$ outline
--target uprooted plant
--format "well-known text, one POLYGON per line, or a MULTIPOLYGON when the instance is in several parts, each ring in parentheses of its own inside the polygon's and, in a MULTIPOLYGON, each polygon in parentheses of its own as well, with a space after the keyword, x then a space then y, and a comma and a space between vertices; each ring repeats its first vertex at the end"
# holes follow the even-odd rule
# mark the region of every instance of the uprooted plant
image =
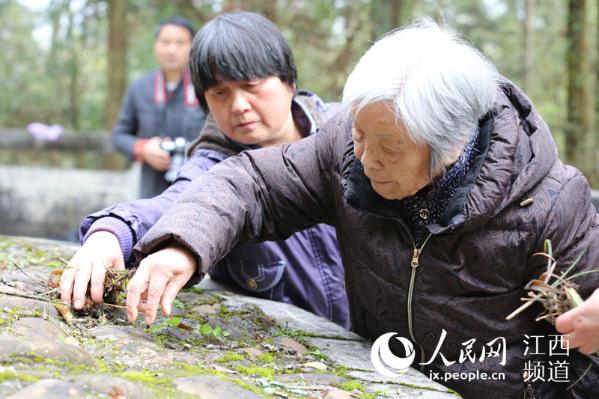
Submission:
MULTIPOLYGON (((560 274, 555 274, 557 263, 552 253, 552 246, 550 240, 545 240, 544 245, 544 252, 535 254, 538 256, 543 256, 547 258, 547 269, 538 279, 534 279, 528 282, 525 288, 528 292, 528 296, 520 299, 525 303, 509 315, 505 320, 510 320, 534 304, 539 303, 543 306, 544 310, 535 320, 537 321, 546 320, 554 325, 557 318, 561 315, 581 305, 584 301, 577 290, 578 286, 574 281, 577 278, 589 274, 599 272, 599 269, 588 270, 570 275, 571 272, 580 261, 584 255, 584 251, 579 255, 569 267, 560 274)), ((572 384, 569 388, 573 386, 584 377, 589 370, 593 363, 591 362, 586 370, 576 382, 572 384)), ((595 354, 599 357, 599 349, 595 354)))
POLYGON ((557 263, 552 254, 552 246, 550 240, 545 240, 544 247, 544 252, 535 254, 537 256, 543 256, 547 258, 547 270, 537 279, 532 280, 524 287, 528 292, 528 296, 521 298, 525 303, 505 318, 509 320, 522 312, 535 303, 539 303, 544 307, 544 311, 536 318, 536 321, 546 320, 555 326, 555 320, 562 314, 582 304, 584 301, 577 290, 578 286, 574 281, 577 278, 587 274, 599 272, 599 269, 590 270, 570 275, 570 273, 583 257, 584 252, 580 254, 570 266, 559 275, 555 274, 557 263))
MULTIPOLYGON (((104 282, 103 301, 104 304, 110 306, 118 305, 119 296, 123 293, 129 280, 135 272, 135 269, 120 270, 108 269, 107 268, 104 282)), ((61 276, 65 269, 56 269, 51 272, 48 280, 47 287, 50 291, 56 292, 56 296, 58 296, 58 288, 60 285, 61 276)), ((93 303, 89 295, 90 290, 88 288, 86 295, 83 311, 87 311, 92 310, 98 306, 93 303)))

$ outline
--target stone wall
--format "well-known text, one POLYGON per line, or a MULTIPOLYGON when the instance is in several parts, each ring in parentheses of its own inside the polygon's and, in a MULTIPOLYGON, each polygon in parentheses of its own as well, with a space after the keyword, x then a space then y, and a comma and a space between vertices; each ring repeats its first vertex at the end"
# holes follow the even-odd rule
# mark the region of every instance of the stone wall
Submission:
POLYGON ((97 131, 83 132, 79 132, 67 130, 56 141, 45 141, 36 139, 24 129, 0 128, 0 149, 23 150, 35 149, 69 151, 79 151, 94 150, 106 154, 114 152, 111 142, 111 137, 110 132, 97 131))
POLYGON ((127 171, 107 171, 72 169, 62 169, 16 166, 0 166, 0 234, 22 235, 63 239, 73 239, 77 227, 84 216, 116 202, 133 200, 137 195, 139 183, 139 167, 135 166, 127 171))

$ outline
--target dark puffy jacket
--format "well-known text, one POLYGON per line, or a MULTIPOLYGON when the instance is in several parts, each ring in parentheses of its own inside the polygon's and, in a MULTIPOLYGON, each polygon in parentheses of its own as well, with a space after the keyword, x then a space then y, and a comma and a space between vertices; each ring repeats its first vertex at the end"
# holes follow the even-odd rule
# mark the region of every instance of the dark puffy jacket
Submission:
MULTIPOLYGON (((210 274, 214 279, 227 282, 243 289, 252 295, 293 304, 326 318, 349 329, 349 309, 344 287, 344 273, 334 229, 326 224, 320 224, 299 232, 285 240, 265 242, 257 245, 253 244, 241 245, 232 251, 210 270, 210 274)), ((226 138, 218 129, 213 119, 210 115, 200 136, 191 146, 189 159, 182 168, 175 182, 162 194, 154 198, 113 205, 84 219, 80 227, 82 242, 94 232, 102 230, 111 231, 118 237, 125 260, 129 266, 134 264, 134 257, 130 257, 132 247, 162 215, 188 186, 191 180, 201 175, 223 160, 247 148, 226 138)), ((312 93, 299 91, 293 99, 292 111, 296 124, 306 136, 316 133, 317 128, 338 109, 337 104, 326 104, 312 93)))
MULTIPOLYGON (((556 332, 550 324, 533 320, 542 310, 536 305, 509 322, 504 318, 521 304, 525 284, 545 271, 546 260, 534 254, 543 250, 544 239, 551 239, 559 272, 586 249, 586 253, 572 274, 599 266, 599 220, 590 201, 589 185, 579 171, 560 162, 549 129, 534 109, 527 97, 511 83, 502 81, 494 110, 480 121, 480 155, 451 200, 440 223, 429 227, 431 235, 423 247, 416 248, 392 201, 385 200, 373 191, 359 161, 354 158, 349 115, 341 113, 322 127, 322 133, 282 148, 250 151, 222 163, 197 180, 136 247, 142 257, 172 239, 186 245, 197 255, 202 274, 236 242, 281 238, 310 225, 325 222, 335 225, 344 263, 353 329, 373 339, 392 331, 411 340, 417 349, 416 362, 430 361, 444 329, 448 335, 432 363, 421 368, 424 373, 469 372, 505 373, 505 380, 437 380, 468 398, 599 398, 599 362, 596 356, 584 356, 573 350, 567 356, 550 358, 539 353, 556 332), (549 371, 535 381, 523 381, 528 362, 564 362, 572 382, 593 362, 590 372, 570 391, 564 382, 548 382, 549 371), (506 339, 506 365, 500 365, 501 357, 477 357, 474 363, 460 358, 474 338, 474 353, 496 338, 506 339), (535 334, 544 336, 538 348, 533 347, 535 334), (455 364, 446 367, 440 354, 455 364)), ((584 298, 599 286, 599 274, 590 274, 576 280, 584 298)))

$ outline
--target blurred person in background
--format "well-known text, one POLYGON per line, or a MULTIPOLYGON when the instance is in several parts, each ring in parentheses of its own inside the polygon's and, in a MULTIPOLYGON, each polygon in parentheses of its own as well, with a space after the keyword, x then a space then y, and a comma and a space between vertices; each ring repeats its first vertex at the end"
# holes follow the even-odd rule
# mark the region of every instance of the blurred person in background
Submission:
POLYGON ((113 143, 117 150, 142 164, 139 197, 144 198, 153 197, 163 192, 170 184, 173 179, 167 179, 167 174, 172 162, 170 150, 182 153, 186 142, 190 142, 198 136, 204 123, 205 115, 198 103, 188 69, 189 52, 194 34, 194 28, 189 20, 178 16, 166 19, 160 22, 156 30, 154 53, 160 68, 146 74, 132 83, 129 87, 113 132, 113 143))

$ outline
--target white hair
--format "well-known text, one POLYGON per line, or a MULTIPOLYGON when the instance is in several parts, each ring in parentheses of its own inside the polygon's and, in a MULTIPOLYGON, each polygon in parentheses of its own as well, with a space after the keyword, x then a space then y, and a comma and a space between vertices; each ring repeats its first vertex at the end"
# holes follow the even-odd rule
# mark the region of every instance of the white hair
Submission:
POLYGON ((430 172, 432 176, 441 173, 456 153, 461 151, 476 131, 479 119, 490 110, 496 99, 499 75, 495 67, 475 48, 459 39, 455 35, 443 30, 431 19, 426 18, 417 21, 408 27, 391 32, 377 40, 361 58, 348 78, 343 91, 343 106, 352 110, 354 118, 363 107, 380 101, 391 105, 397 117, 398 126, 404 126, 411 139, 418 143, 428 144, 430 151, 430 172))

